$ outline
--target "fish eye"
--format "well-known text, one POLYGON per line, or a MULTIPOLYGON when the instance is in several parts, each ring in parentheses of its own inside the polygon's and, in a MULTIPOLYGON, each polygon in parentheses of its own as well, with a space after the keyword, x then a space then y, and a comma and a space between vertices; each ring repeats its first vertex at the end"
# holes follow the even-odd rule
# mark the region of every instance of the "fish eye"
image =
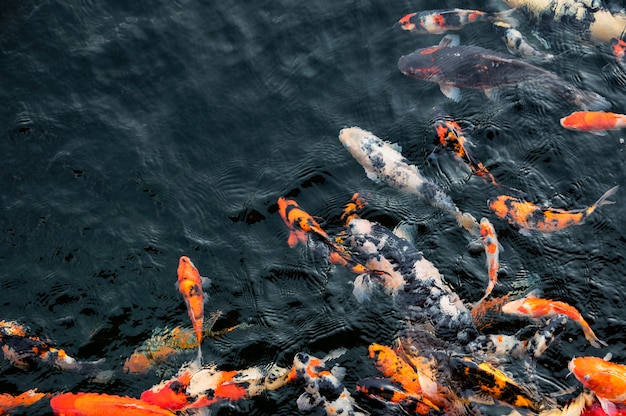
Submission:
POLYGON ((590 375, 586 375, 582 378, 585 380, 589 380, 591 378, 590 375))

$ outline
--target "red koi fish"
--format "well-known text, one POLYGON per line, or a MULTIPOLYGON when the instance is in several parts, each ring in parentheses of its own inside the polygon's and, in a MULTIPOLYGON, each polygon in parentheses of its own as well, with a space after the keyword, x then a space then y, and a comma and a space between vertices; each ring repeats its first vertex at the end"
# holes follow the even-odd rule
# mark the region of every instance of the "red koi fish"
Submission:
POLYGON ((598 135, 605 136, 607 130, 614 130, 626 128, 626 115, 617 113, 598 111, 578 111, 560 119, 560 124, 566 129, 592 133, 598 135))
POLYGON ((609 204, 615 203, 607 199, 615 194, 619 186, 615 186, 606 192, 592 205, 586 208, 568 211, 559 209, 544 209, 534 204, 512 196, 502 195, 488 201, 489 206, 499 218, 505 219, 510 223, 520 228, 520 233, 528 235, 530 230, 540 231, 546 233, 554 232, 568 227, 574 225, 580 225, 599 207, 609 204))
POLYGON ((489 283, 484 296, 479 302, 481 302, 490 295, 497 282, 497 275, 499 267, 499 255, 501 248, 496 235, 494 227, 487 218, 483 217, 480 222, 480 231, 481 239, 486 255, 486 262, 489 279, 489 283))
POLYGON ((0 415, 6 414, 10 411, 18 407, 23 406, 29 406, 44 398, 51 396, 46 393, 41 393, 36 391, 36 389, 31 389, 19 395, 15 396, 8 394, 0 394, 0 415))
POLYGON ((564 315, 581 326, 585 337, 593 347, 599 348, 603 345, 607 345, 605 342, 598 339, 587 322, 584 319, 578 310, 572 306, 564 302, 540 298, 531 295, 527 297, 509 302, 503 305, 501 309, 503 313, 535 319, 548 318, 558 315, 564 315))
POLYGON ((178 271, 177 269, 179 290, 183 296, 187 307, 188 313, 192 323, 198 345, 198 362, 201 362, 201 346, 203 334, 204 306, 204 295, 202 289, 202 279, 197 269, 187 256, 182 256, 179 260, 178 271))
POLYGON ((149 404, 139 399, 128 397, 94 393, 63 393, 53 397, 50 402, 54 415, 61 416, 173 416, 176 415, 168 410, 149 404))
POLYGON ((72 370, 88 376, 100 375, 104 377, 106 372, 99 372, 99 366, 103 360, 99 360, 94 362, 81 362, 68 355, 65 350, 56 347, 34 335, 30 335, 27 328, 23 325, 13 321, 6 321, 0 320, 0 344, 4 358, 11 362, 15 366, 19 368, 26 369, 35 361, 40 360, 48 363, 62 370, 72 370))
POLYGON ((626 404, 626 365, 613 363, 605 359, 594 357, 578 357, 571 360, 567 367, 570 371, 584 387, 592 391, 598 399, 603 411, 608 415, 613 416, 619 414, 625 414, 623 405, 626 404), (619 408, 615 405, 620 405, 619 408))
POLYGON ((449 10, 431 10, 407 14, 400 19, 399 24, 403 30, 421 34, 440 34, 450 30, 459 30, 469 23, 489 21, 506 21, 516 27, 517 21, 509 16, 513 10, 496 13, 490 13, 477 10, 457 9, 449 10))

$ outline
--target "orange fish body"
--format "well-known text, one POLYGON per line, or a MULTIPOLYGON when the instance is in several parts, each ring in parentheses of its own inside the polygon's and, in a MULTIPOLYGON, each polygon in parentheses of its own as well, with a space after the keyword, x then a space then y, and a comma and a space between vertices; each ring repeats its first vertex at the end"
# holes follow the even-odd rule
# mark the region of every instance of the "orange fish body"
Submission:
POLYGON ((546 233, 554 232, 568 227, 574 225, 580 225, 599 207, 605 205, 615 203, 607 199, 616 193, 618 186, 615 186, 606 192, 592 205, 588 208, 568 211, 557 209, 543 209, 536 205, 508 195, 502 195, 488 201, 488 205, 497 216, 520 228, 520 233, 527 234, 529 230, 540 231, 546 233))
POLYGON ((14 396, 10 394, 0 394, 0 415, 7 413, 12 410, 20 406, 29 406, 42 399, 46 397, 51 396, 49 394, 37 392, 36 389, 31 389, 17 396, 14 396))
POLYGON ((298 242, 306 244, 311 234, 315 235, 329 241, 329 236, 321 227, 317 221, 309 214, 300 208, 295 201, 280 197, 278 201, 279 214, 290 231, 288 239, 288 243, 290 247, 295 246, 298 242))
POLYGON ((563 127, 567 129, 604 135, 607 130, 612 130, 621 129, 626 127, 626 115, 617 113, 597 111, 577 111, 561 119, 560 122, 563 127))
POLYGON ((592 391, 598 399, 603 409, 607 414, 612 415, 618 414, 620 410, 616 408, 616 404, 626 404, 626 365, 614 363, 598 357, 577 357, 570 361, 568 368, 575 376, 584 387, 592 391))
POLYGON ((201 346, 203 335, 204 305, 204 295, 202 289, 202 279, 197 269, 187 256, 182 256, 179 260, 178 271, 177 269, 179 290, 183 296, 187 307, 188 313, 192 323, 198 344, 198 357, 201 358, 201 346))
POLYGON ((497 282, 497 275, 499 267, 499 258, 500 246, 493 226, 488 219, 483 217, 480 222, 480 231, 481 239, 486 255, 486 261, 489 279, 489 283, 484 296, 483 297, 480 302, 490 295, 497 282))
POLYGON ((53 397, 50 401, 55 416, 174 416, 174 413, 154 405, 149 404, 139 399, 121 396, 93 393, 63 393, 53 397))
POLYGON ((602 345, 607 345, 604 341, 599 340, 594 333, 589 325, 584 319, 578 310, 572 306, 563 302, 529 296, 525 298, 509 302, 503 305, 501 309, 503 313, 520 316, 524 316, 535 319, 540 318, 547 318, 559 315, 564 315, 581 326, 586 339, 589 341, 592 346, 598 348, 602 345))

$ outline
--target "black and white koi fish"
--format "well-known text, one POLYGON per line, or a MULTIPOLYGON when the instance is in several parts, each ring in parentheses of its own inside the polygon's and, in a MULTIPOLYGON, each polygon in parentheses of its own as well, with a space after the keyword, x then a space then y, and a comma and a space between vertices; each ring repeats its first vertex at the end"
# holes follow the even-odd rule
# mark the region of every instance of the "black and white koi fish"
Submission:
POLYGON ((594 92, 581 89, 559 78, 556 74, 521 60, 477 46, 460 46, 458 36, 446 35, 438 45, 418 49, 412 53, 401 57, 398 62, 398 68, 404 74, 410 77, 439 84, 442 93, 454 101, 459 101, 461 97, 460 88, 481 89, 489 96, 493 90, 515 86, 522 84, 540 86, 556 96, 584 109, 604 110, 610 106, 609 102, 602 96, 594 92))
POLYGON ((450 197, 437 185, 430 179, 422 175, 418 168, 401 155, 401 147, 383 140, 371 133, 358 127, 343 128, 339 134, 339 138, 343 145, 362 166, 370 179, 379 182, 383 182, 390 186, 406 192, 420 196, 431 205, 454 215, 458 223, 469 231, 474 232, 479 228, 476 219, 469 214, 461 212, 450 197))
POLYGON ((550 60, 554 59, 554 55, 536 49, 526 38, 521 32, 509 24, 501 22, 495 22, 494 27, 496 32, 504 42, 508 50, 511 54, 526 58, 535 58, 543 60, 550 60))

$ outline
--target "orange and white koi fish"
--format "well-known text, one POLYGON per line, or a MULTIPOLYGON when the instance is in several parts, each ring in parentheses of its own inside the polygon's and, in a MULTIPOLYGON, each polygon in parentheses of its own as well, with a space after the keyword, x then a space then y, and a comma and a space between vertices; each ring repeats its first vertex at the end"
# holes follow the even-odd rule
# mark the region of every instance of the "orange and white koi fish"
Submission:
POLYGON ((486 262, 489 279, 489 283, 484 296, 479 302, 481 302, 490 295, 497 282, 497 275, 499 267, 499 254, 501 250, 501 247, 499 243, 493 226, 487 218, 483 217, 480 222, 480 231, 481 239, 486 255, 486 262))
POLYGON ((188 313, 192 323, 198 345, 198 361, 200 364, 202 355, 201 350, 201 346, 203 334, 204 306, 204 294, 202 290, 202 279, 196 267, 187 256, 181 256, 179 260, 178 271, 177 269, 179 290, 183 296, 186 304, 188 313))
POLYGON ((54 415, 59 416, 169 416, 176 416, 170 411, 134 398, 129 397, 94 393, 63 393, 53 397, 50 402, 54 415))
POLYGON ((32 389, 16 396, 9 394, 0 394, 0 415, 8 414, 8 412, 18 407, 23 406, 29 406, 37 402, 42 399, 50 396, 50 394, 38 392, 37 393, 36 389, 32 389))
POLYGON ((530 295, 527 297, 509 302, 503 305, 501 309, 503 313, 535 319, 547 318, 559 315, 564 315, 581 326, 585 337, 593 347, 599 348, 603 345, 608 345, 603 341, 599 340, 594 333, 589 325, 576 308, 564 302, 540 298, 530 295))
POLYGON ((62 349, 56 347, 34 335, 30 335, 26 326, 13 321, 8 321, 0 320, 0 343, 4 358, 11 362, 14 366, 24 369, 28 368, 34 361, 39 360, 46 362, 62 370, 73 370, 87 376, 95 376, 100 374, 104 377, 104 372, 99 373, 99 366, 104 359, 93 362, 81 362, 70 356, 62 349))
POLYGON ((611 416, 619 414, 623 409, 618 409, 615 404, 626 405, 626 365, 609 362, 610 355, 604 359, 597 357, 579 357, 572 359, 568 365, 570 371, 584 387, 592 391, 598 399, 604 412, 611 416))
POLYGON ((560 124, 566 129, 592 133, 598 135, 604 136, 608 130, 614 130, 626 128, 626 115, 617 113, 598 111, 578 111, 560 119, 560 124))
POLYGON ((598 208, 604 205, 615 203, 607 199, 615 194, 619 186, 615 186, 606 192, 592 205, 587 208, 567 211, 565 210, 548 208, 544 209, 534 204, 512 196, 502 195, 488 201, 489 206, 499 218, 505 219, 510 223, 520 228, 520 233, 528 235, 530 230, 539 231, 546 233, 554 232, 575 225, 580 225, 598 208))
POLYGON ((214 365, 198 368, 196 364, 192 363, 181 369, 176 377, 162 382, 143 392, 140 398, 145 402, 172 411, 203 408, 219 402, 228 401, 232 402, 257 396, 269 390, 275 390, 287 384, 289 370, 284 368, 273 365, 267 369, 253 367, 243 370, 224 371, 219 369, 214 365))
POLYGON ((322 407, 328 416, 366 416, 365 412, 356 411, 357 406, 354 399, 340 381, 345 373, 345 369, 336 366, 328 370, 324 362, 344 352, 333 352, 324 360, 299 351, 294 358, 293 367, 289 373, 288 380, 302 382, 305 392, 297 400, 299 410, 307 411, 317 407, 322 407))
POLYGON ((517 24, 516 20, 510 17, 511 10, 495 13, 490 13, 477 10, 459 9, 451 9, 449 10, 431 10, 407 14, 400 19, 399 24, 403 30, 421 34, 440 34, 450 30, 460 30, 466 25, 470 23, 490 21, 506 21, 513 25, 517 24))

